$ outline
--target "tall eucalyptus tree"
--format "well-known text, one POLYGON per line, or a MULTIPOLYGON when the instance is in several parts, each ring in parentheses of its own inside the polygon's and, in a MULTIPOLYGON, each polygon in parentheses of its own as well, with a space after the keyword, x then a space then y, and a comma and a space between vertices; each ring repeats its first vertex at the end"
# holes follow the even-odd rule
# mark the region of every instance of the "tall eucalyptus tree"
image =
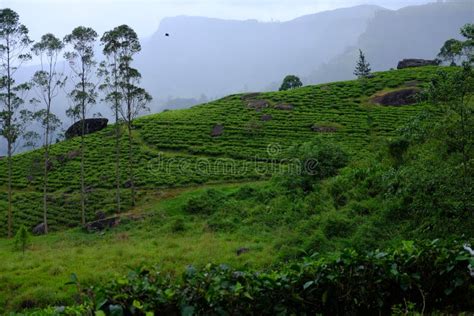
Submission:
MULTIPOLYGON (((139 87, 141 76, 140 72, 136 69, 132 67, 133 56, 141 50, 141 46, 137 34, 133 29, 126 25, 121 25, 104 34, 101 40, 104 47, 103 51, 107 57, 108 61, 107 65, 109 77, 108 86, 111 91, 108 95, 109 101, 113 102, 117 122, 120 114, 127 128, 128 140, 128 179, 131 191, 131 196, 132 206, 136 201, 134 172, 133 139, 132 132, 134 119, 143 112, 149 110, 147 105, 153 98, 143 88, 139 87)), ((117 132, 117 143, 118 145, 120 136, 117 132)), ((119 157, 117 156, 116 164, 118 164, 119 157)), ((115 130, 119 131, 117 125, 115 130)), ((119 174, 116 178, 119 179, 119 174)), ((119 155, 119 148, 117 152, 119 155)))
POLYGON ((29 47, 32 42, 29 37, 27 27, 20 23, 18 14, 9 8, 0 9, 0 118, 0 135, 7 141, 7 172, 8 208, 7 212, 8 222, 8 238, 13 236, 12 176, 13 168, 13 163, 12 156, 17 142, 24 130, 27 122, 30 118, 29 112, 23 108, 25 93, 29 88, 28 84, 19 84, 15 81, 14 76, 17 70, 21 67, 23 63, 31 59, 31 55, 28 52, 29 47))
POLYGON ((41 69, 35 72, 32 79, 32 85, 40 100, 34 98, 34 101, 43 105, 43 108, 35 113, 34 116, 40 123, 44 131, 44 155, 43 178, 43 215, 44 233, 48 233, 47 207, 48 181, 48 173, 50 166, 49 156, 51 140, 52 135, 61 124, 59 119, 52 110, 53 102, 54 98, 58 95, 59 91, 65 84, 66 79, 63 72, 58 72, 57 67, 58 59, 64 47, 63 42, 52 34, 49 33, 42 36, 40 42, 35 43, 32 48, 33 53, 39 57, 41 69))
POLYGON ((84 226, 86 222, 85 207, 86 192, 85 185, 85 169, 84 165, 85 159, 85 142, 84 137, 86 133, 86 115, 89 108, 96 103, 97 95, 95 79, 97 64, 94 54, 94 46, 98 35, 92 28, 81 26, 75 28, 72 32, 64 37, 64 41, 68 46, 69 50, 64 55, 65 59, 69 62, 71 73, 70 79, 73 83, 72 90, 68 93, 73 105, 67 112, 81 119, 81 138, 80 153, 81 157, 80 170, 81 222, 84 226))

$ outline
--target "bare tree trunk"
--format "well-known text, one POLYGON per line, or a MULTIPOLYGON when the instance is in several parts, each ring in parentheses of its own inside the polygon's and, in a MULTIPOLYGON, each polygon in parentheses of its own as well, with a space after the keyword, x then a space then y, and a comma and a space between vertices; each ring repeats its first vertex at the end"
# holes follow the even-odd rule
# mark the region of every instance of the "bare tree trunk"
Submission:
POLYGON ((7 161, 8 167, 8 238, 11 238, 13 235, 13 216, 12 205, 13 201, 12 192, 12 144, 10 139, 7 140, 8 144, 8 159, 7 157, 8 163, 7 161))
POLYGON ((48 169, 49 157, 48 138, 49 136, 48 129, 47 127, 46 136, 45 152, 44 157, 44 173, 43 194, 43 216, 44 230, 45 234, 48 234, 48 230, 47 211, 47 196, 48 192, 47 188, 48 178, 48 169))
POLYGON ((8 238, 11 238, 13 235, 13 214, 12 205, 13 201, 12 192, 12 151, 13 134, 12 127, 12 116, 13 114, 11 102, 11 80, 10 57, 10 49, 8 39, 7 42, 7 103, 7 108, 8 112, 6 125, 7 131, 8 163, 8 224, 8 238))
POLYGON ((131 121, 128 121, 127 124, 128 132, 129 152, 129 174, 131 186, 130 185, 131 193, 131 202, 132 206, 135 206, 135 200, 136 202, 135 195, 134 172, 133 160, 132 131, 131 121))
POLYGON ((86 221, 85 212, 85 191, 84 170, 84 148, 85 122, 85 113, 84 104, 82 107, 82 121, 81 126, 82 124, 81 139, 81 169, 80 173, 81 189, 81 221, 82 225, 85 225, 86 221))
POLYGON ((115 129, 116 145, 115 143, 116 149, 116 161, 115 165, 116 183, 116 199, 117 213, 120 213, 121 209, 120 187, 120 129, 119 120, 118 101, 116 101, 115 110, 115 129))

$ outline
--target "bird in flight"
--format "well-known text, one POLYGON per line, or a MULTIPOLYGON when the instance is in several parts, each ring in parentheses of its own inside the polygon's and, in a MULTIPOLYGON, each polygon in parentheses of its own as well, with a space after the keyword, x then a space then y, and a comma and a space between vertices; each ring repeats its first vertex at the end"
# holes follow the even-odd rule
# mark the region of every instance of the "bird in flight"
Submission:
POLYGON ((169 37, 169 33, 165 33, 165 36, 168 37, 169 37))

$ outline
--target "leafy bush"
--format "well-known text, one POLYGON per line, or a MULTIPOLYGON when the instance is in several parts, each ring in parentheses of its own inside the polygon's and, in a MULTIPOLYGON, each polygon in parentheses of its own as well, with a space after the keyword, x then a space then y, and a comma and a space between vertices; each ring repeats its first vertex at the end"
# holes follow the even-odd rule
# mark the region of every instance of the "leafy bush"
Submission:
POLYGON ((361 253, 348 249, 336 257, 326 258, 315 255, 283 265, 279 269, 262 272, 247 270, 237 270, 225 265, 208 265, 200 270, 190 266, 182 276, 182 280, 176 280, 154 269, 140 268, 103 286, 95 287, 84 293, 89 293, 87 301, 92 310, 99 310, 107 314, 122 315, 144 315, 148 312, 160 314, 207 315, 256 315, 360 314, 386 314, 409 303, 413 311, 431 312, 435 310, 450 311, 460 311, 474 308, 472 298, 474 294, 473 279, 467 266, 474 263, 474 257, 469 254, 456 241, 445 246, 436 241, 416 244, 409 241, 403 242, 401 246, 387 251, 376 251, 361 253))
POLYGON ((182 232, 186 230, 186 226, 185 219, 181 217, 175 218, 171 225, 171 230, 173 233, 177 233, 182 232))
POLYGON ((185 206, 186 211, 191 214, 201 214, 208 215, 212 213, 217 210, 221 203, 225 198, 225 194, 215 189, 208 189, 202 194, 198 196, 190 198, 185 206))
POLYGON ((294 161, 299 165, 298 174, 294 174, 294 169, 279 178, 283 185, 291 190, 297 189, 301 189, 306 192, 311 191, 316 183, 321 180, 336 175, 339 169, 347 165, 348 161, 348 156, 344 150, 339 146, 335 144, 318 140, 319 141, 310 142, 294 146, 289 149, 288 158, 294 161))
POLYGON ((30 242, 31 237, 28 231, 24 225, 21 225, 17 232, 15 236, 15 249, 20 250, 24 253, 30 242))

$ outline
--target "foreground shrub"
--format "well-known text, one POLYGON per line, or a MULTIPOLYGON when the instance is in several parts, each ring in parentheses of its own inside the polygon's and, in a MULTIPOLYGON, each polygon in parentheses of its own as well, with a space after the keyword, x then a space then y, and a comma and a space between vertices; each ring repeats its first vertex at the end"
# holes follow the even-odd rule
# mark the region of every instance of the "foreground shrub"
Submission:
POLYGON ((185 206, 186 211, 191 214, 197 214, 208 215, 213 213, 221 205, 225 198, 225 194, 215 189, 208 189, 202 194, 198 196, 190 198, 185 206))
POLYGON ((446 247, 441 245, 439 240, 427 243, 404 242, 400 247, 385 252, 379 250, 366 253, 359 253, 353 250, 346 250, 336 257, 322 258, 316 254, 297 262, 284 264, 278 269, 262 272, 246 270, 236 270, 225 265, 208 265, 202 269, 188 268, 179 281, 154 269, 138 269, 105 285, 86 290, 88 304, 98 310, 95 314, 122 315, 170 314, 195 315, 256 315, 295 314, 299 315, 326 314, 371 314, 376 313, 389 314, 391 310, 410 305, 410 309, 422 312, 440 310, 448 312, 472 310, 474 305, 471 299, 474 294, 474 282, 468 268, 469 264, 474 264, 474 258, 457 243, 453 243, 446 247))
POLYGON ((275 179, 285 187, 291 190, 301 189, 305 192, 311 191, 314 185, 321 180, 337 175, 339 169, 347 165, 349 158, 346 152, 338 145, 333 143, 318 140, 309 142, 291 147, 287 154, 290 161, 296 160, 299 167, 296 174, 293 168, 286 174, 281 175, 275 179))
POLYGON ((31 237, 27 229, 24 225, 21 225, 17 232, 15 236, 15 249, 22 251, 24 254, 25 250, 29 247, 31 237))

